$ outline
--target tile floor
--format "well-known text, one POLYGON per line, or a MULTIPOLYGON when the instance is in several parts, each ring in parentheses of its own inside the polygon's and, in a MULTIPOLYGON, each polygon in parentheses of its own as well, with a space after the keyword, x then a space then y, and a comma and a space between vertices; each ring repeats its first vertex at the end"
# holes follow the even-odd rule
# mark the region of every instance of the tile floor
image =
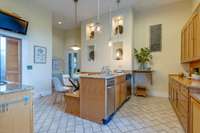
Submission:
POLYGON ((100 125, 68 114, 64 113, 64 104, 53 104, 53 100, 54 100, 53 96, 48 96, 50 97, 45 97, 35 100, 34 104, 35 112, 34 125, 35 123, 35 133, 184 133, 184 132, 167 98, 163 98, 151 97, 144 98, 140 97, 132 97, 119 111, 114 117, 112 121, 107 125, 100 125))

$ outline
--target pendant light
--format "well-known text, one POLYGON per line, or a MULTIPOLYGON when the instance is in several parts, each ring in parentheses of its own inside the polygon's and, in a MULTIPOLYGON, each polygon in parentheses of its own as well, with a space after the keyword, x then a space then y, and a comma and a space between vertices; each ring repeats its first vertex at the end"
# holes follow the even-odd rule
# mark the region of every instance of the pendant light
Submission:
POLYGON ((111 47, 112 47, 112 20, 111 16, 112 18, 111 13, 111 9, 110 7, 109 14, 109 20, 110 28, 109 33, 110 31, 109 36, 108 46, 111 47))
MULTIPOLYGON (((78 17, 77 12, 77 8, 78 0, 74 0, 75 8, 75 13, 74 11, 75 15, 75 18, 74 16, 75 20, 75 25, 79 24, 77 22, 77 15, 78 17)), ((80 47, 76 44, 72 46, 71 45, 71 49, 75 51, 81 50, 80 49, 80 47)))
POLYGON ((100 0, 98 0, 97 7, 98 5, 97 10, 98 8, 97 21, 95 25, 95 32, 101 32, 102 30, 102 25, 100 23, 100 14, 101 16, 100 11, 101 13, 100 6, 100 0))

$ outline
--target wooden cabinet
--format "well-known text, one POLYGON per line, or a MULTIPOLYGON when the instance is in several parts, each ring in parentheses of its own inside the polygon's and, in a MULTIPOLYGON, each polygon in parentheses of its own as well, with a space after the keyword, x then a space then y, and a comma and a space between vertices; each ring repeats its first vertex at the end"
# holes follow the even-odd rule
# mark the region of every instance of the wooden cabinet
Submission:
POLYGON ((116 78, 115 91, 115 109, 117 110, 124 102, 127 98, 127 82, 125 78, 125 76, 120 76, 116 78))
POLYGON ((200 35, 199 37, 200 31, 200 13, 196 11, 188 21, 186 24, 183 28, 181 34, 181 62, 184 63, 200 60, 200 35))
POLYGON ((0 100, 2 104, 2 105, 0 106, 5 106, 3 103, 8 103, 6 106, 6 108, 2 107, 1 107, 0 116, 0 133, 33 133, 33 115, 32 100, 32 96, 31 92, 20 92, 18 93, 8 94, 1 96, 0 95, 0 100), (26 104, 23 100, 24 96, 28 96, 30 98, 28 102, 26 104))
MULTIPOLYGON (((198 88, 193 87, 192 85, 195 84, 198 86, 200 85, 200 82, 194 81, 179 77, 180 76, 172 76, 172 74, 169 78, 169 100, 180 121, 180 122, 184 129, 186 133, 194 133, 192 132, 191 131, 191 127, 195 126, 191 124, 191 120, 192 114, 193 111, 191 111, 193 107, 193 102, 191 105, 190 99, 191 95, 189 94, 194 93, 200 93, 200 89, 198 88)), ((198 116, 195 116, 196 119, 198 116)), ((200 126, 200 123, 197 124, 200 126)), ((199 129, 196 131, 200 131, 199 129)), ((198 120, 195 120, 195 121, 196 122, 198 120)))
POLYGON ((189 93, 188 88, 183 85, 172 78, 170 78, 169 81, 170 81, 169 86, 169 99, 179 119, 183 127, 186 132, 188 131, 188 114, 189 110, 188 103, 189 93))
POLYGON ((191 126, 191 132, 189 133, 199 133, 200 131, 200 101, 195 99, 192 97, 191 100, 191 113, 190 111, 191 118, 191 122, 190 120, 191 124, 190 123, 191 126))
POLYGON ((88 78, 81 78, 80 81, 80 114, 81 118, 83 118, 89 120, 94 121, 98 123, 102 123, 102 119, 105 118, 106 114, 106 96, 105 85, 105 81, 104 79, 88 78))

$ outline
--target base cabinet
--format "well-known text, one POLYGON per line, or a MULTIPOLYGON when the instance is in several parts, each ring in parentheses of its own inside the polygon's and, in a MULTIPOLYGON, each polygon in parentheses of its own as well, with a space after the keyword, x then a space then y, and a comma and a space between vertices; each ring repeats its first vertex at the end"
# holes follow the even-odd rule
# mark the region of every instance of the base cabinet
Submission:
POLYGON ((1 104, 0 117, 0 133, 33 133, 33 117, 32 98, 32 93, 30 92, 21 92, 17 93, 9 94, 1 96, 0 97, 1 104), (28 97, 30 98, 28 102, 26 104, 23 100, 24 96, 28 97), (4 104, 5 102, 6 104, 6 105, 4 104), (8 103, 10 104, 7 104, 8 103))
POLYGON ((127 98, 128 97, 127 92, 128 94, 127 90, 128 92, 127 87, 128 89, 127 84, 127 82, 125 76, 120 76, 116 78, 115 91, 115 110, 117 110, 124 102, 127 98))
POLYGON ((182 126, 186 133, 200 133, 200 103, 198 103, 193 100, 191 100, 191 93, 200 93, 200 89, 192 87, 191 88, 191 84, 197 83, 194 80, 194 83, 190 80, 176 76, 172 75, 174 76, 169 76, 169 100, 177 115, 182 126), (194 128, 193 132, 192 132, 192 128, 194 128), (194 132, 195 131, 197 132, 194 132))
POLYGON ((200 102, 199 102, 196 100, 192 98, 191 99, 191 110, 190 114, 191 118, 190 120, 191 124, 190 123, 191 129, 191 133, 199 133, 200 131, 200 102))
POLYGON ((179 119, 186 133, 187 131, 188 133, 188 115, 189 109, 188 105, 189 93, 188 88, 183 85, 172 78, 168 79, 170 80, 169 89, 169 99, 179 119))

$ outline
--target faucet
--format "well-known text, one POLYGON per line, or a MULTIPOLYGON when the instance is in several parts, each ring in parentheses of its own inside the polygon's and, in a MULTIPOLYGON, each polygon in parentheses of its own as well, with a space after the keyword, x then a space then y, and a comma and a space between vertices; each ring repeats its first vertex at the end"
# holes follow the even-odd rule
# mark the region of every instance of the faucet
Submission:
POLYGON ((103 66, 101 70, 101 74, 110 75, 112 74, 112 72, 109 66, 103 66))

